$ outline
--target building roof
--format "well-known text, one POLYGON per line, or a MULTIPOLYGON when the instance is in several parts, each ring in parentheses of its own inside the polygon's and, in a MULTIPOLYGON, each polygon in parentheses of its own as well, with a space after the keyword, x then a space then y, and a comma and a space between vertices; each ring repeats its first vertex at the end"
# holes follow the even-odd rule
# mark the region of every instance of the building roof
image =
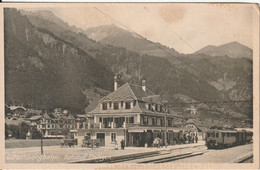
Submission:
POLYGON ((32 121, 33 121, 41 119, 43 117, 40 115, 36 115, 38 116, 33 116, 28 119, 32 121))
POLYGON ((43 118, 48 119, 52 119, 46 112, 44 115, 43 113, 43 118))
POLYGON ((154 95, 154 93, 150 91, 150 90, 146 88, 146 92, 142 90, 142 87, 140 86, 128 83, 125 83, 125 84, 118 88, 117 90, 102 98, 100 101, 117 101, 130 99, 141 100, 139 101, 143 100, 143 97, 146 97, 154 95))
MULTIPOLYGON (((106 110, 102 110, 99 105, 88 114, 114 114, 121 113, 119 114, 130 113, 141 113, 152 114, 156 116, 164 115, 164 113, 157 112, 148 110, 145 105, 145 103, 162 104, 162 100, 160 96, 159 95, 155 95, 153 92, 146 88, 146 91, 142 90, 142 86, 135 85, 130 83, 125 83, 125 84, 118 88, 117 90, 106 96, 101 99, 100 102, 117 101, 137 100, 136 105, 132 107, 134 108, 129 109, 125 109, 111 110, 110 109, 106 110)), ((168 116, 172 116, 169 113, 168 116)))
POLYGON ((77 117, 80 118, 86 118, 88 116, 84 115, 77 114, 77 117))
POLYGON ((26 108, 22 106, 10 106, 10 108, 9 106, 10 110, 14 110, 19 109, 26 110, 26 108))
POLYGON ((41 110, 31 109, 27 109, 27 113, 37 114, 41 114, 43 112, 41 110))
POLYGON ((75 119, 73 115, 71 114, 70 114, 65 118, 68 119, 75 119))
POLYGON ((201 125, 201 124, 198 120, 194 119, 190 119, 186 121, 183 125, 184 126, 187 124, 194 124, 199 130, 204 131, 208 130, 208 128, 201 125))

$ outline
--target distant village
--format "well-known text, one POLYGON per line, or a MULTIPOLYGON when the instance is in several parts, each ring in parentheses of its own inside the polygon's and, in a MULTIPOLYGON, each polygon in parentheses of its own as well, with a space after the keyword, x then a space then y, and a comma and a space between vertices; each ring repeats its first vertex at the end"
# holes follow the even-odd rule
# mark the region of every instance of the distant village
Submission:
MULTIPOLYGON (((23 130, 24 135, 22 137, 20 131, 20 138, 28 139, 39 138, 73 138, 78 140, 79 144, 87 137, 93 139, 98 140, 100 146, 112 146, 118 141, 126 140, 126 146, 135 146, 140 147, 147 146, 151 146, 155 138, 165 139, 165 135, 167 135, 167 144, 173 144, 182 143, 186 141, 193 142, 196 140, 204 140, 208 127, 204 127, 196 120, 190 119, 180 124, 176 122, 176 115, 170 114, 167 104, 160 96, 155 94, 147 88, 145 80, 143 80, 141 85, 126 83, 119 88, 116 75, 114 78, 114 91, 100 99, 93 110, 85 114, 73 114, 68 110, 57 108, 50 112, 32 109, 21 106, 5 106, 6 118, 6 139, 19 138, 11 126, 16 126, 16 130, 23 130), (21 128, 22 121, 27 128, 21 128)), ((196 114, 196 110, 193 106, 190 110, 191 114, 196 114)))

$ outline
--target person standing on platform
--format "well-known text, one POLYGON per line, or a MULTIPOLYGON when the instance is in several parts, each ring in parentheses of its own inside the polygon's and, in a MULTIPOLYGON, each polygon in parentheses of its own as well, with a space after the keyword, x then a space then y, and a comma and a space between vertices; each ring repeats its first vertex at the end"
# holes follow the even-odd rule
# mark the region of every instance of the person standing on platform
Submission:
POLYGON ((121 149, 124 150, 125 144, 125 142, 123 138, 121 141, 121 149))

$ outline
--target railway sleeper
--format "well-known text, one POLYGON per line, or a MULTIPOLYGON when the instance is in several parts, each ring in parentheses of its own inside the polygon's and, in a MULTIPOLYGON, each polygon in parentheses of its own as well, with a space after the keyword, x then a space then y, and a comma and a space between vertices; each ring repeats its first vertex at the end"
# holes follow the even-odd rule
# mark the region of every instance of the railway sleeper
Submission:
POLYGON ((196 156, 201 155, 204 153, 202 152, 197 152, 199 153, 194 153, 187 155, 183 155, 172 158, 166 159, 164 159, 160 161, 152 162, 155 163, 162 163, 169 162, 177 160, 186 158, 196 156))
POLYGON ((177 154, 172 155, 171 153, 171 155, 167 155, 163 157, 157 158, 153 158, 143 161, 137 162, 140 163, 154 163, 158 161, 159 162, 165 159, 175 158, 181 156, 188 155, 192 154, 192 152, 188 152, 188 153, 181 154, 175 155, 177 154))
MULTIPOLYGON (((153 154, 147 155, 143 155, 132 157, 127 157, 125 158, 112 160, 107 162, 108 163, 117 163, 122 162, 129 161, 137 159, 148 158, 146 157, 151 157, 155 156, 160 155, 159 153, 155 153, 153 154)), ((106 163, 105 161, 104 163, 106 163)))

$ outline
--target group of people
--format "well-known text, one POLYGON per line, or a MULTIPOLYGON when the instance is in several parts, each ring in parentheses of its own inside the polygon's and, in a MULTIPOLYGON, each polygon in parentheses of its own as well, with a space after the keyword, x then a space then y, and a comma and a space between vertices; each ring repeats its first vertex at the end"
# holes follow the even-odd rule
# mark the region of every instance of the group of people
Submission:
MULTIPOLYGON (((125 146, 125 140, 123 138, 120 143, 121 145, 121 149, 124 150, 125 146)), ((118 150, 118 144, 116 140, 115 143, 115 150, 118 150)))
POLYGON ((153 141, 153 147, 159 147, 163 146, 163 140, 158 137, 156 137, 153 141))
POLYGON ((198 143, 198 138, 197 134, 191 133, 193 134, 187 133, 184 135, 184 141, 187 141, 189 143, 196 143, 194 142, 198 143))

